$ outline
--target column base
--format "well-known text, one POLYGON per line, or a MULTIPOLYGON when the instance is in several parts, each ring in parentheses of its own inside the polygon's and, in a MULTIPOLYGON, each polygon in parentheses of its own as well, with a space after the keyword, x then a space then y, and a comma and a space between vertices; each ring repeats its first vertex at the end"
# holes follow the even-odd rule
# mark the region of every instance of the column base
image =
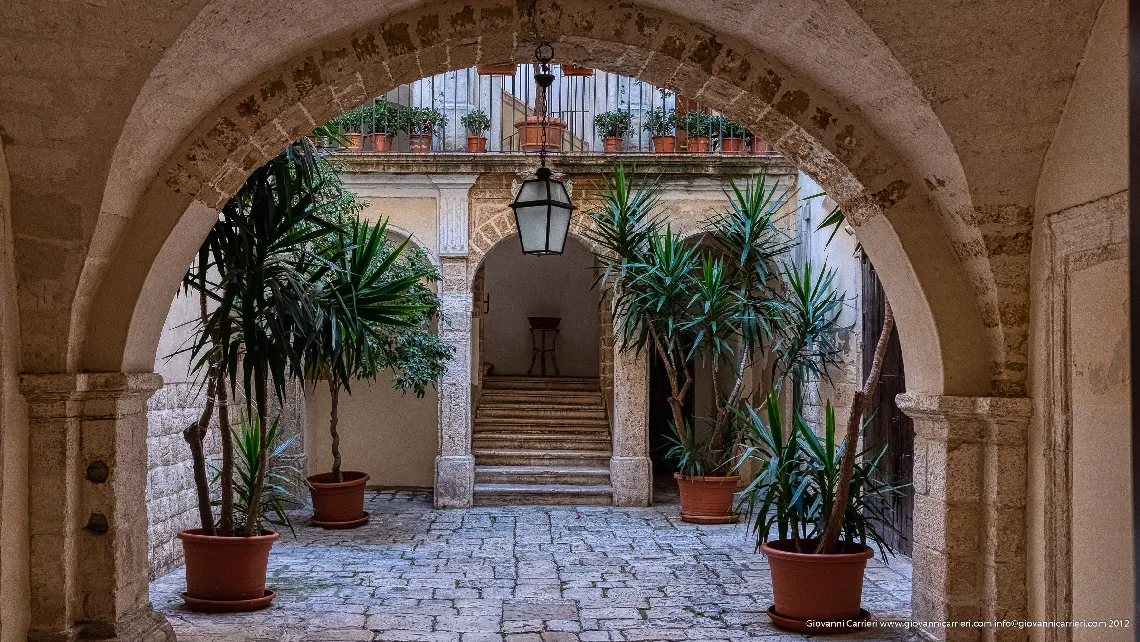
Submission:
POLYGON ((106 642, 176 642, 176 637, 171 625, 164 616, 148 606, 116 622, 88 622, 67 631, 46 632, 42 631, 29 631, 28 642, 75 642, 83 640, 100 640, 106 642))
POLYGON ((468 508, 472 506, 474 481, 474 457, 470 455, 464 455, 444 456, 436 456, 435 465, 434 494, 434 506, 441 509, 454 508, 468 508))
POLYGON ((612 456, 610 462, 610 477, 613 490, 613 505, 624 507, 640 507, 652 505, 652 463, 649 457, 634 457, 612 456))

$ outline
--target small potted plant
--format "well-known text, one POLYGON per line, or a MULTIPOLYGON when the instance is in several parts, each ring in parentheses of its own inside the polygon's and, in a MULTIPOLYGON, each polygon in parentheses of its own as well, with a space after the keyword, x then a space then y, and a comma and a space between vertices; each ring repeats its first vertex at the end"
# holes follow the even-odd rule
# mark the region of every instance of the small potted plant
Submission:
POLYGON ((677 119, 677 128, 685 131, 687 135, 687 148, 689 152, 698 153, 707 153, 709 149, 709 136, 711 120, 707 112, 699 109, 693 109, 677 119))
POLYGON ((400 131, 401 119, 401 107, 390 103, 385 99, 381 98, 374 103, 369 111, 370 120, 374 134, 371 138, 373 142, 372 148, 377 152, 394 152, 394 141, 396 133, 400 131))
POLYGON ((632 111, 618 109, 595 115, 595 125, 603 139, 603 148, 605 152, 612 153, 621 151, 624 137, 632 125, 632 111))
POLYGON ((642 122, 642 127, 652 138, 655 153, 671 153, 676 151, 676 115, 674 109, 666 110, 662 107, 656 107, 647 111, 642 122))
POLYGON ((745 150, 745 142, 748 132, 743 126, 724 116, 720 115, 712 117, 712 131, 719 131, 720 135, 719 147, 721 152, 725 154, 742 154, 745 150))
POLYGON ((434 131, 443 127, 446 123, 446 117, 440 110, 428 107, 413 107, 404 110, 404 120, 406 129, 409 134, 411 153, 427 153, 431 151, 434 131))
POLYGON ((347 142, 346 149, 350 152, 362 152, 362 137, 366 120, 370 122, 371 118, 365 105, 360 105, 338 116, 329 122, 334 123, 342 133, 344 138, 347 142))
POLYGON ((751 149, 751 153, 756 154, 770 153, 771 149, 767 142, 761 139, 753 134, 750 139, 751 149))
POLYGON ((487 141, 486 134, 492 125, 489 116, 481 110, 477 109, 469 112, 460 119, 460 123, 468 130, 467 145, 468 152, 478 153, 487 152, 487 141))

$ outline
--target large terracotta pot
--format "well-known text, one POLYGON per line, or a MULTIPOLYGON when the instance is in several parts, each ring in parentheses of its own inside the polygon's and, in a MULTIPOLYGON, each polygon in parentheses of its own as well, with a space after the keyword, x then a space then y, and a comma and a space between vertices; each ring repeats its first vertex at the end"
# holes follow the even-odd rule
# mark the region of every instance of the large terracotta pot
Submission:
MULTIPOLYGON (((524 151, 538 151, 542 145, 542 118, 538 116, 528 116, 519 120, 515 124, 520 144, 520 148, 524 151)), ((566 122, 558 118, 548 117, 546 128, 546 143, 545 150, 550 151, 559 151, 566 128, 566 122)))
POLYGON ((680 492, 682 521, 700 524, 724 524, 731 523, 735 517, 732 510, 734 493, 740 480, 740 476, 710 477, 690 477, 675 473, 680 492))
POLYGON ((607 153, 612 153, 621 152, 623 141, 623 137, 605 137, 603 140, 603 150, 607 153))
POLYGON ((699 136, 689 135, 687 139, 688 151, 692 153, 705 153, 709 152, 709 136, 699 136))
MULTIPOLYGON (((808 553, 795 553, 793 540, 777 540, 762 544, 761 551, 768 558, 773 588, 775 620, 779 625, 781 619, 804 622, 808 620, 837 621, 860 619, 861 613, 861 593, 866 563, 875 553, 871 548, 860 544, 845 544, 842 554, 820 555, 808 553)), ((801 542, 803 550, 814 550, 815 542, 801 542)))
POLYGON ((656 136, 652 137, 654 152, 659 153, 672 153, 676 151, 676 135, 670 135, 668 136, 656 136))
POLYGON ((743 138, 737 137, 723 137, 720 143, 721 152, 725 154, 742 154, 745 150, 745 142, 743 138))
POLYGON ((364 491, 370 475, 357 471, 342 471, 343 482, 334 482, 332 472, 307 477, 314 510, 313 521, 319 525, 359 525, 364 523, 364 491))
POLYGON ((753 137, 751 146, 753 154, 759 154, 766 153, 770 151, 770 149, 766 141, 753 137))
POLYGON ((346 149, 350 152, 358 152, 362 151, 362 138, 360 133, 349 132, 344 134, 348 144, 346 149))
POLYGON ((188 605, 198 610, 219 611, 252 610, 267 607, 273 596, 266 591, 266 577, 269 555, 273 542, 279 539, 279 534, 268 530, 255 537, 224 537, 203 535, 200 528, 180 531, 178 535, 185 553, 187 590, 184 596, 188 605))
POLYGON ((374 134, 372 138, 374 142, 374 151, 379 152, 390 152, 394 151, 394 135, 390 134, 374 134))
POLYGON ((477 153, 482 153, 487 151, 487 137, 467 136, 467 146, 468 152, 477 153))
POLYGON ((409 148, 411 153, 429 153, 431 150, 433 134, 409 134, 409 148))

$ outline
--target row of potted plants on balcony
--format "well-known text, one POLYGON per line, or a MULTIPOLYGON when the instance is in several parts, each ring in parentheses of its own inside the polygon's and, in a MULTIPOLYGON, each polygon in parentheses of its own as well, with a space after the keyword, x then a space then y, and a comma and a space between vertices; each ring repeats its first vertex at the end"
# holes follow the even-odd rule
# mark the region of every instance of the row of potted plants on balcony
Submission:
MULTIPOLYGON (((702 110, 691 110, 679 116, 675 109, 658 108, 649 109, 642 121, 642 127, 652 138, 654 151, 658 153, 671 153, 679 151, 677 132, 685 132, 686 151, 694 153, 707 153, 711 151, 710 143, 714 141, 722 154, 741 154, 746 152, 750 143, 752 153, 761 153, 767 151, 767 145, 741 125, 722 115, 711 115, 702 110)), ((605 152, 620 152, 624 137, 632 127, 633 116, 630 111, 613 110, 595 116, 595 125, 603 137, 605 152)))
POLYGON ((393 104, 381 99, 369 104, 361 105, 332 119, 326 126, 335 128, 340 131, 347 143, 346 147, 349 151, 358 152, 367 147, 380 152, 393 151, 393 140, 398 133, 405 132, 409 135, 410 150, 414 153, 426 153, 431 151, 434 133, 445 126, 447 122, 446 115, 438 109, 427 107, 411 107, 393 104))

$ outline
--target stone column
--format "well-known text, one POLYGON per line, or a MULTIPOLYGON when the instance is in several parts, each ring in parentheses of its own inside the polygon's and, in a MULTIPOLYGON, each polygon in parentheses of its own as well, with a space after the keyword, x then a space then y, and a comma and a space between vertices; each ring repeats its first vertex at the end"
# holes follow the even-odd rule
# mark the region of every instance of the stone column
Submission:
POLYGON ((111 373, 27 374, 21 377, 22 392, 27 402, 30 439, 29 493, 31 592, 32 611, 28 640, 53 642, 81 638, 139 641, 175 640, 167 620, 152 610, 148 599, 146 489, 147 475, 147 432, 146 401, 161 384, 161 377, 153 373, 111 373))
POLYGON ((649 454, 648 426, 649 390, 649 367, 646 353, 636 356, 631 352, 621 352, 619 347, 615 346, 613 370, 614 385, 613 416, 613 444, 610 465, 611 484, 613 489, 613 505, 618 506, 649 506, 652 501, 652 466, 649 454))
POLYGON ((434 503, 437 508, 458 508, 471 507, 474 487, 474 458, 471 452, 472 421, 471 416, 471 330, 472 296, 468 284, 466 257, 441 257, 441 270, 443 278, 440 284, 441 316, 439 332, 444 342, 456 349, 446 367, 446 371, 438 386, 439 422, 439 453, 436 459, 434 487, 434 503))
MULTIPOLYGON (((915 441, 913 480, 915 492, 912 617, 919 621, 992 621, 1025 619, 1027 615, 1026 543, 1027 459, 1027 433, 1031 410, 1030 399, 1018 398, 954 397, 904 394, 897 397, 897 406, 914 419, 915 441)), ((1027 632, 1016 628, 968 627, 923 631, 931 639, 954 641, 1027 640, 1027 632)))

